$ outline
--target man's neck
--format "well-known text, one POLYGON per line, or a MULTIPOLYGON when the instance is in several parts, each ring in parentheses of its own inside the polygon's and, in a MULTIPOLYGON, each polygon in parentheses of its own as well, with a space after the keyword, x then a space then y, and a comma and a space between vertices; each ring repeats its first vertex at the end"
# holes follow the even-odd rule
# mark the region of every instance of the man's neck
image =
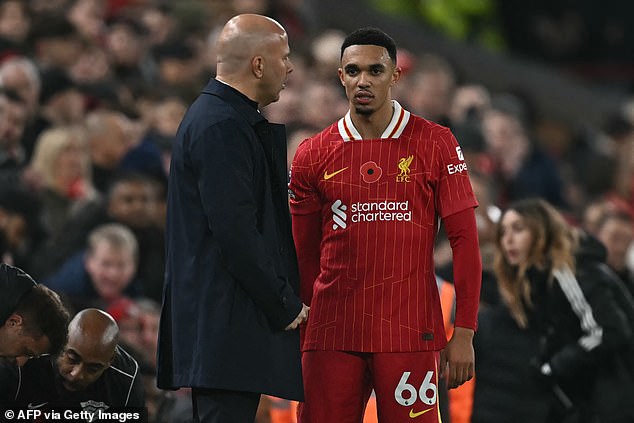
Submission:
POLYGON ((241 83, 240 81, 232 80, 228 78, 220 76, 216 76, 215 78, 217 81, 234 89, 252 101, 259 104, 257 97, 255 93, 255 88, 246 83, 241 83))
POLYGON ((357 113, 352 107, 350 110, 350 116, 355 127, 363 139, 376 139, 381 138, 381 136, 391 121, 394 111, 393 103, 389 101, 378 110, 369 115, 357 113))

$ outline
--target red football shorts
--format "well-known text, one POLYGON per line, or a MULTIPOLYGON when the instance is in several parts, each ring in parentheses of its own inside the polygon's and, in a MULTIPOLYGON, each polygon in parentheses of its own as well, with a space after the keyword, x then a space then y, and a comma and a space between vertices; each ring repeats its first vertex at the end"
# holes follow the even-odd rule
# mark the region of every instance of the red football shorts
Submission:
POLYGON ((434 351, 399 353, 365 353, 334 351, 308 351, 303 353, 302 359, 305 399, 298 409, 299 423, 362 423, 366 404, 373 388, 376 394, 378 418, 379 423, 387 422, 437 423, 441 421, 438 406, 438 372, 439 352, 434 351))

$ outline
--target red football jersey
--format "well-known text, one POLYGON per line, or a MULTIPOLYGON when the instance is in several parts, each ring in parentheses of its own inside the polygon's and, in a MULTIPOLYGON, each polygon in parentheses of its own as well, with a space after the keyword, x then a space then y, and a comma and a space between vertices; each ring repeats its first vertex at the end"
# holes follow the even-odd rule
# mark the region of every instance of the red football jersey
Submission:
MULTIPOLYGON (((446 340, 433 261, 434 240, 439 226, 439 219, 477 205, 467 173, 467 168, 460 147, 449 129, 410 114, 395 101, 393 118, 380 139, 362 139, 352 122, 349 114, 318 134, 306 140, 299 146, 293 162, 289 187, 292 214, 296 216, 319 213, 321 218, 321 242, 319 248, 319 275, 315 281, 302 281, 302 287, 312 287, 311 300, 311 309, 303 346, 303 350, 338 350, 368 352, 405 352, 444 349, 446 340)), ((298 250, 298 257, 316 253, 298 250)))

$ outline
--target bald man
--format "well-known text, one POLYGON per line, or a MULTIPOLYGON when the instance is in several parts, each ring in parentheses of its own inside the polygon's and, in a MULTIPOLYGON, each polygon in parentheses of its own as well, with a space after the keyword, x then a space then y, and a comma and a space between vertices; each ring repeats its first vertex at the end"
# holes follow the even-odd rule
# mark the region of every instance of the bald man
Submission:
POLYGON ((209 82, 187 112, 177 132, 170 169, 166 234, 167 247, 164 298, 160 326, 158 360, 158 386, 165 389, 193 387, 194 419, 201 422, 253 422, 261 393, 297 400, 303 399, 299 345, 298 325, 306 320, 309 309, 299 300, 296 256, 292 239, 287 198, 286 139, 283 125, 271 124, 259 113, 260 109, 277 100, 291 70, 287 33, 280 24, 265 16, 246 14, 229 19, 217 41, 217 76, 209 82))
POLYGON ((72 409, 78 412, 98 413, 100 409, 108 412, 128 410, 141 413, 145 399, 138 364, 130 355, 117 345, 119 332, 117 324, 109 314, 97 309, 85 309, 77 314, 71 321, 68 327, 68 341, 59 356, 46 356, 35 359, 28 360, 23 367, 0 365, 0 402, 8 403, 27 408, 36 408, 42 411, 72 409))

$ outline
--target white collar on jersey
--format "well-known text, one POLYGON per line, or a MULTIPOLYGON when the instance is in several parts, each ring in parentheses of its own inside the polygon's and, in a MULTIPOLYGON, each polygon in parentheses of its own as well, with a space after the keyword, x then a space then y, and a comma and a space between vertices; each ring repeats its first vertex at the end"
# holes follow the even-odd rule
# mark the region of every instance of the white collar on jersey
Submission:
MULTIPOLYGON (((393 117, 381 136, 380 139, 399 138, 410 118, 410 112, 402 108, 402 107, 396 100, 391 100, 393 107, 393 117)), ((344 141, 359 140, 363 139, 351 120, 350 111, 348 111, 346 115, 338 121, 338 129, 340 134, 344 141)))

